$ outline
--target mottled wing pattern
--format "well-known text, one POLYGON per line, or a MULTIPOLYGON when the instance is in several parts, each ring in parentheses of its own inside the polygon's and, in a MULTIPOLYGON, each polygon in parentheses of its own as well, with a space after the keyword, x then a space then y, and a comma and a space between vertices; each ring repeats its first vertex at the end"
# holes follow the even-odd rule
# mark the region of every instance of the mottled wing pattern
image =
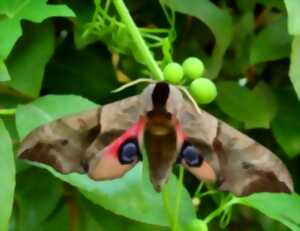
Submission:
POLYGON ((266 148, 252 139, 233 128, 204 111, 200 115, 195 109, 187 100, 178 116, 183 130, 186 134, 191 142, 199 148, 205 158, 215 171, 217 176, 217 183, 222 191, 230 191, 239 196, 244 195, 248 195, 255 192, 293 192, 293 182, 286 167, 278 157, 266 148))
POLYGON ((126 99, 109 104, 88 111, 65 117, 59 119, 44 125, 33 130, 23 141, 18 151, 18 155, 20 158, 43 163, 50 165, 60 172, 64 173, 77 172, 81 173, 88 172, 90 161, 97 155, 102 151, 101 150, 119 136, 138 120, 140 113, 139 101, 138 97, 131 97, 126 99))

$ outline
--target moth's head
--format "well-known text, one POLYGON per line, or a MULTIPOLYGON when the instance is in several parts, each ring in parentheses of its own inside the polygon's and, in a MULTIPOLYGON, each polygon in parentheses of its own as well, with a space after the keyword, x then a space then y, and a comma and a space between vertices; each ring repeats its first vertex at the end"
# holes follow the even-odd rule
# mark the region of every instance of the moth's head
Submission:
POLYGON ((165 106, 166 111, 175 116, 179 113, 181 109, 184 104, 184 99, 182 94, 180 90, 175 86, 168 84, 165 82, 159 82, 157 83, 148 85, 143 91, 139 97, 140 97, 140 101, 142 102, 143 111, 146 113, 152 110, 155 106, 155 104, 161 104, 165 106))

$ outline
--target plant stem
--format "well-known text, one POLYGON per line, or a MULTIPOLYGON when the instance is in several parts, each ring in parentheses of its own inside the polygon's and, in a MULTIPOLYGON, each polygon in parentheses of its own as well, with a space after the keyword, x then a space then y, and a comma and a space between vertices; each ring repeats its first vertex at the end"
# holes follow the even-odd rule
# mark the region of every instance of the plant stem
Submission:
POLYGON ((175 211, 173 227, 173 231, 177 231, 178 227, 178 220, 180 208, 181 196, 182 196, 183 184, 184 172, 184 168, 181 166, 179 169, 179 176, 177 189, 175 211))
POLYGON ((218 216, 226 209, 237 203, 238 200, 236 198, 232 198, 231 200, 226 203, 222 205, 214 211, 207 216, 204 220, 207 224, 216 217, 218 216))
POLYGON ((150 71, 153 75, 153 78, 157 80, 163 80, 163 75, 161 70, 157 63, 154 59, 152 55, 145 42, 140 33, 127 8, 123 1, 124 0, 113 0, 114 5, 121 18, 123 22, 127 27, 131 36, 144 60, 143 60, 150 71))
POLYGON ((171 224, 172 226, 173 222, 173 218, 169 202, 169 195, 167 187, 164 187, 162 191, 162 195, 164 206, 168 216, 169 220, 169 221, 171 224))
POLYGON ((14 115, 16 113, 16 109, 0 109, 0 115, 14 115))

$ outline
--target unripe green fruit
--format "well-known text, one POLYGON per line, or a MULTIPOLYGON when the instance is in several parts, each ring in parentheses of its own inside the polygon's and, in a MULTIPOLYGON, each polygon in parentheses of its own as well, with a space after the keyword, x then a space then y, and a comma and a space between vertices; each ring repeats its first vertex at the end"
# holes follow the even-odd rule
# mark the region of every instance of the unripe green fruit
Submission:
POLYGON ((190 224, 188 228, 188 231, 208 231, 208 229, 207 224, 203 221, 199 219, 194 219, 190 224))
POLYGON ((217 89, 214 83, 210 80, 206 78, 201 78, 194 80, 191 84, 189 89, 196 102, 200 104, 207 104, 211 102, 216 98, 217 94, 217 89))
POLYGON ((204 71, 204 65, 202 61, 198 58, 194 57, 189 57, 183 62, 182 66, 184 73, 185 76, 190 79, 195 79, 200 78, 204 71))
POLYGON ((183 70, 180 64, 173 62, 165 66, 164 71, 163 69, 164 78, 166 81, 174 84, 179 84, 183 77, 183 70))

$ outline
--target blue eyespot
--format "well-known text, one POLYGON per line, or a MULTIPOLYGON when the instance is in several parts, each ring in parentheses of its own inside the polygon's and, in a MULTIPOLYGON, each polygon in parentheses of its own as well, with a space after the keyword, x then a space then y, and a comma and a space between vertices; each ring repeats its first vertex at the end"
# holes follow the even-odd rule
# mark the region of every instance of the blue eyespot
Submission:
POLYGON ((139 159, 139 150, 138 145, 136 140, 128 140, 123 144, 119 150, 119 160, 121 164, 130 164, 139 159))
POLYGON ((188 165, 192 167, 199 167, 201 166, 203 162, 203 158, 201 155, 201 154, 198 149, 194 146, 190 144, 187 144, 183 146, 183 147, 180 155, 182 160, 183 158, 187 164, 188 165))

